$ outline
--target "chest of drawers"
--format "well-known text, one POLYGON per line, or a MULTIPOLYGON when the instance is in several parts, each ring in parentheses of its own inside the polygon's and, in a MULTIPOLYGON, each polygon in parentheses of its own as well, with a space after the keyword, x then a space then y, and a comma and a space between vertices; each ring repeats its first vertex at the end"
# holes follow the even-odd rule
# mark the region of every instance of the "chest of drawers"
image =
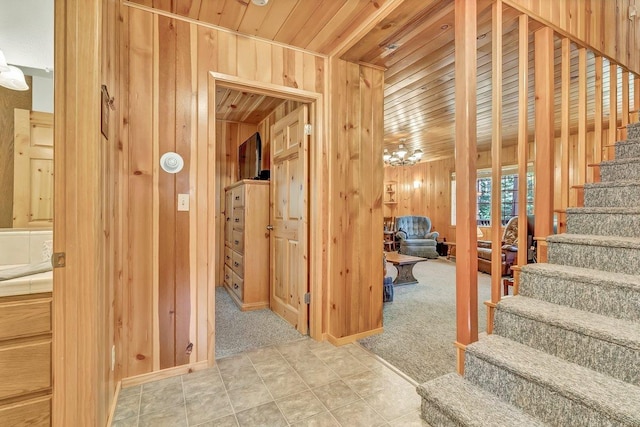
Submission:
POLYGON ((232 298, 243 311, 269 307, 269 232, 267 228, 269 221, 269 181, 242 180, 230 186, 225 189, 225 249, 224 284, 232 298))

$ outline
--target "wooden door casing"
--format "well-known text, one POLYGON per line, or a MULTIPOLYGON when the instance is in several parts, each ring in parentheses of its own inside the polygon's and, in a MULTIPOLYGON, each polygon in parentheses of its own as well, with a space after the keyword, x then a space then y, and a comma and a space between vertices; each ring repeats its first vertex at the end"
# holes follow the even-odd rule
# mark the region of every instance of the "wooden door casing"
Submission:
POLYGON ((270 309, 295 326, 298 331, 304 334, 308 333, 308 307, 303 298, 308 291, 307 238, 308 213, 307 208, 308 174, 308 137, 303 129, 308 121, 308 107, 303 105, 275 123, 271 129, 271 162, 272 173, 270 210, 272 230, 270 237, 271 268, 270 299, 270 309))

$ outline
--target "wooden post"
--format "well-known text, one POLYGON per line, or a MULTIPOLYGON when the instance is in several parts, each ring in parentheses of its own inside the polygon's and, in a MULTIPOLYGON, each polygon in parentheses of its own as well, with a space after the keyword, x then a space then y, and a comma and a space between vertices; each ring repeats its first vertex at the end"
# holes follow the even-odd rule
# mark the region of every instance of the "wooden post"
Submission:
POLYGON ((477 295, 477 255, 476 218, 477 205, 476 194, 476 165, 477 153, 476 118, 477 59, 476 55, 477 7, 476 1, 455 0, 455 84, 456 137, 455 142, 456 156, 455 160, 456 174, 456 241, 457 247, 456 276, 456 286, 457 346, 458 350, 457 367, 459 373, 464 374, 464 353, 462 347, 478 340, 477 295))
POLYGON ((561 153, 560 166, 560 183, 561 201, 560 205, 561 213, 559 223, 559 232, 566 232, 566 210, 570 204, 570 179, 569 172, 570 168, 569 153, 569 135, 570 131, 569 127, 570 119, 570 56, 571 46, 569 38, 563 38, 561 42, 561 53, 562 57, 561 66, 561 134, 560 149, 561 153))
MULTIPOLYGON (((493 248, 501 247, 501 175, 502 159, 502 80, 503 62, 502 35, 503 29, 502 22, 503 8, 501 0, 497 0, 493 5, 492 16, 492 141, 491 149, 492 165, 491 206, 491 239, 493 248)), ((495 304, 500 301, 501 294, 502 258, 502 252, 496 249, 492 251, 491 260, 491 304, 487 304, 487 333, 491 334, 493 330, 493 324, 495 304)))
MULTIPOLYGON (((554 164, 554 45, 553 30, 547 26, 535 32, 535 139, 536 143, 535 156, 535 193, 534 197, 535 213, 535 237, 545 237, 553 233, 553 221, 554 169, 548 166, 554 164)), ((538 246, 539 256, 546 260, 546 247, 538 246)), ((519 227, 526 229, 525 223, 520 223, 519 227)), ((524 248, 519 248, 519 252, 524 248)))
POLYGON ((629 76, 629 71, 623 68, 622 75, 622 109, 621 126, 625 126, 629 123, 630 99, 629 76))
MULTIPOLYGON (((517 145, 518 169, 518 242, 527 242, 527 213, 526 209, 527 199, 527 165, 528 143, 528 37, 529 33, 528 28, 528 16, 524 14, 519 16, 519 45, 518 88, 519 95, 518 108, 518 140, 517 145)), ((518 250, 517 261, 518 266, 524 266, 527 262, 527 250, 518 250)))
MULTIPOLYGON (((594 133, 593 156, 593 164, 599 164, 602 159, 602 145, 603 117, 603 85, 602 81, 603 77, 603 60, 602 56, 595 56, 595 87, 594 100, 595 104, 594 119, 594 133)), ((600 182, 600 177, 599 168, 594 169, 594 182, 600 182)))
POLYGON ((580 48, 578 52, 579 56, 578 72, 579 76, 578 81, 578 130, 577 153, 577 168, 578 174, 577 183, 579 186, 577 189, 577 206, 583 206, 584 194, 584 184, 586 180, 587 158, 586 151, 587 139, 586 141, 587 129, 587 81, 586 48, 580 48))
POLYGON ((609 137, 607 150, 604 151, 603 156, 603 160, 608 160, 613 156, 610 156, 610 151, 615 144, 617 139, 617 98, 618 100, 617 91, 617 65, 613 63, 610 63, 609 72, 610 72, 609 79, 609 105, 610 109, 609 114, 609 137))

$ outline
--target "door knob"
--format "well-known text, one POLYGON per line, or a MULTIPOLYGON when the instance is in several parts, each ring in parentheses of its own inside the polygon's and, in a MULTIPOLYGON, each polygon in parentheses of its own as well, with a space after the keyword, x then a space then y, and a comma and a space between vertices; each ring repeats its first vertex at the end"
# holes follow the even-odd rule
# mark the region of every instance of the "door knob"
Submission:
POLYGON ((268 230, 273 230, 274 226, 273 228, 273 225, 267 225, 266 228, 268 230))

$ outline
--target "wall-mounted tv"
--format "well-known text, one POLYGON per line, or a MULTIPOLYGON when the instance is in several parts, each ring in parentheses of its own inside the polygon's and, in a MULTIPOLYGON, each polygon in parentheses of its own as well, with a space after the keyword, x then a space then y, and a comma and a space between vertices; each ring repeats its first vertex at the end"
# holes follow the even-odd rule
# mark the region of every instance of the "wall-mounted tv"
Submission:
POLYGON ((240 145, 238 150, 239 176, 239 180, 246 179, 259 179, 261 170, 261 141, 259 133, 257 132, 251 136, 240 145))

